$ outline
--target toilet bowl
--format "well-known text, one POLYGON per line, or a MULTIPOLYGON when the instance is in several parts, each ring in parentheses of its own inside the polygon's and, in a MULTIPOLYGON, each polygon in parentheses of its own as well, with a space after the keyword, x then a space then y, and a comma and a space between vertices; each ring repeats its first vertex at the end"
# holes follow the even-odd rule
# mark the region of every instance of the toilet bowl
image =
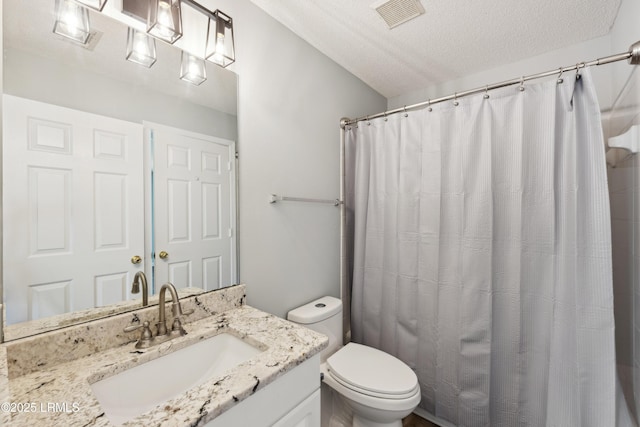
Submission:
POLYGON ((349 343, 330 357, 321 368, 324 378, 324 382, 340 395, 348 406, 354 410, 354 426, 374 426, 378 427, 387 426, 401 426, 401 420, 412 412, 420 401, 420 391, 415 373, 406 365, 398 359, 377 349, 353 343, 349 343))
POLYGON ((351 342, 341 347, 342 327, 342 305, 339 299, 331 297, 324 297, 289 312, 287 318, 294 323, 298 323, 329 336, 329 346, 321 356, 321 371, 324 383, 340 396, 343 401, 353 410, 353 427, 402 427, 401 419, 411 413, 420 401, 420 391, 416 375, 405 363, 389 354, 374 348, 351 342))

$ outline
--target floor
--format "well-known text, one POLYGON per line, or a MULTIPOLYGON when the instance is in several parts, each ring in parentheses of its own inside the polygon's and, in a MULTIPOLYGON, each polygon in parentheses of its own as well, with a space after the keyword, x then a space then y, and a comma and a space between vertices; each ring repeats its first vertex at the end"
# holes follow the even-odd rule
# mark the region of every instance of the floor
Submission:
POLYGON ((438 427, 437 425, 430 422, 422 418, 417 415, 413 413, 407 417, 403 421, 403 427, 438 427))

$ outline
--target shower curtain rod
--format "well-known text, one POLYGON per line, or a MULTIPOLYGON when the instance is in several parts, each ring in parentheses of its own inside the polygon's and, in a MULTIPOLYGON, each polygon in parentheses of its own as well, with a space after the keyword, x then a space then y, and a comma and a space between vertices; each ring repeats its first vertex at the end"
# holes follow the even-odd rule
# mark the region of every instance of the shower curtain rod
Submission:
POLYGON ((603 65, 628 59, 630 64, 635 65, 640 64, 640 40, 630 46, 629 51, 622 53, 601 58, 587 62, 582 62, 572 66, 562 67, 557 69, 521 77, 461 92, 457 92, 451 95, 422 102, 354 119, 343 118, 340 123, 341 128, 359 122, 417 109, 446 101, 453 100, 467 96, 518 84, 522 84, 526 81, 557 75, 561 76, 565 72, 576 70, 586 67, 597 65, 603 65))

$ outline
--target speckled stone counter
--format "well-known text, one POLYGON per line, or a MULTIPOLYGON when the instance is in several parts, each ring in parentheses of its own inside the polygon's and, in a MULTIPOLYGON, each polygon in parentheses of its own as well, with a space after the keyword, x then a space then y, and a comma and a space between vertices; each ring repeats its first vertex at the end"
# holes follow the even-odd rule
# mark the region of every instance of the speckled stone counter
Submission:
MULTIPOLYGON (((47 332, 72 325, 115 315, 132 310, 141 305, 141 298, 125 301, 107 306, 77 311, 73 312, 4 326, 4 340, 9 341, 47 332)), ((203 293, 203 289, 199 288, 181 288, 177 290, 180 299, 203 293)), ((157 294, 148 296, 148 301, 150 305, 157 305, 159 297, 157 294)))
MULTIPOLYGON (((66 361, 48 364, 40 369, 15 361, 13 345, 21 341, 0 345, 0 402, 5 405, 0 412, 0 426, 107 426, 112 425, 91 392, 90 384, 199 341, 221 333, 230 333, 263 351, 229 371, 202 384, 125 424, 125 426, 201 426, 271 383, 284 374, 321 351, 329 344, 327 337, 258 310, 244 305, 244 288, 234 290, 233 298, 228 293, 222 296, 230 301, 242 293, 242 298, 225 311, 213 312, 193 322, 184 324, 187 335, 144 350, 133 348, 138 334, 134 334, 126 343, 66 361), (34 412, 25 412, 26 403, 34 412)), ((46 339, 40 343, 33 336, 34 342, 30 343, 34 354, 47 352, 54 341, 46 339)), ((131 320, 132 313, 113 316, 117 329, 131 320)), ((73 333, 66 331, 67 337, 73 341, 73 333)), ((50 332, 39 336, 44 337, 61 332, 50 332)), ((122 334, 120 329, 110 334, 122 334)))

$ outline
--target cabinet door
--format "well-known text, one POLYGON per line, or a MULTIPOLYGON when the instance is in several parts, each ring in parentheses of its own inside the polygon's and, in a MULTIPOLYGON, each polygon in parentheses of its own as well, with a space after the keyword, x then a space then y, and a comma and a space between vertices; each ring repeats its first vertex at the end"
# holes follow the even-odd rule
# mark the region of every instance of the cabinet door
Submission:
POLYGON ((208 422, 204 427, 266 427, 273 426, 320 427, 321 423, 320 400, 320 353, 292 369, 274 381, 228 410, 208 422))
POLYGON ((321 399, 320 390, 318 390, 294 408, 287 414, 274 424, 273 427, 320 427, 321 399))

